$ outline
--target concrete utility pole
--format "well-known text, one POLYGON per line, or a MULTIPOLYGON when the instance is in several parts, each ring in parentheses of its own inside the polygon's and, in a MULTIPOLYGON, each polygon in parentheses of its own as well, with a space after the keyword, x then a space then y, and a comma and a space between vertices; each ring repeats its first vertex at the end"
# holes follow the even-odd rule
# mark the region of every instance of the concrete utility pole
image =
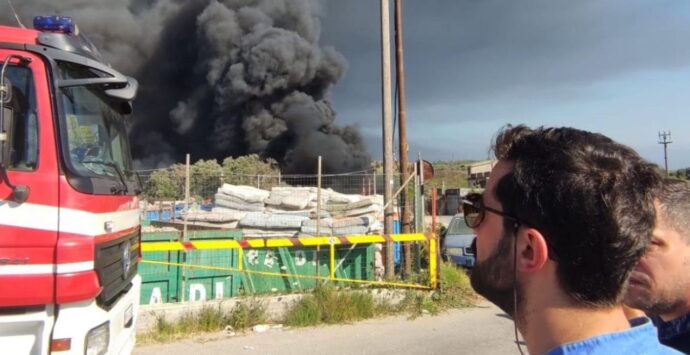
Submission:
MULTIPOLYGON (((383 139, 384 183, 384 203, 386 206, 384 213, 384 234, 388 235, 392 234, 392 224, 393 206, 390 202, 392 195, 393 183, 392 176, 393 171, 392 126, 391 79, 390 50, 389 0, 381 0, 381 38, 382 92, 383 139)), ((391 279, 394 275, 393 254, 393 242, 386 242, 385 265, 385 275, 387 279, 391 279)))
MULTIPOLYGON (((403 44, 402 17, 402 0, 395 0, 395 35, 396 53, 397 85, 398 109, 399 135, 399 152, 400 182, 401 186, 406 182, 409 174, 408 169, 408 153, 409 149, 406 137, 406 107, 403 44)), ((408 188, 404 185, 401 195, 401 232, 405 234, 411 231, 411 222, 410 209, 408 203, 408 188)), ((409 243, 404 243, 404 271, 405 275, 411 275, 412 263, 411 248, 409 243)))
POLYGON ((659 144, 663 144, 664 148, 664 152, 665 170, 666 175, 668 178, 668 166, 667 149, 667 145, 672 143, 671 138, 671 132, 669 131, 660 131, 658 135, 659 139, 658 142, 659 144))

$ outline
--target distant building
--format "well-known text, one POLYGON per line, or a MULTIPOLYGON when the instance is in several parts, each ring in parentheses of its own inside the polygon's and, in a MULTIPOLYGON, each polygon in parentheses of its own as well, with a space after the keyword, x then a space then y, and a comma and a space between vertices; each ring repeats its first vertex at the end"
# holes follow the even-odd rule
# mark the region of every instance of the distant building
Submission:
POLYGON ((479 188, 485 188, 487 182, 489 178, 490 173, 492 169, 496 164, 498 160, 487 160, 469 164, 467 167, 468 182, 470 187, 479 188))

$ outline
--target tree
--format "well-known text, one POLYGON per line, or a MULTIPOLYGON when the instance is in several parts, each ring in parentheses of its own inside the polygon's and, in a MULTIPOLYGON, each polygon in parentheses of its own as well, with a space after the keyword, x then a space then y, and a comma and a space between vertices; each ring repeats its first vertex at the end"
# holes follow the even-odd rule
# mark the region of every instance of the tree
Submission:
POLYGON ((144 187, 144 197, 148 200, 177 200, 184 196, 183 185, 184 179, 180 180, 172 170, 167 169, 165 170, 158 170, 153 172, 150 176, 144 187))
MULTIPOLYGON (((271 159, 264 161, 257 155, 249 155, 236 158, 229 157, 224 160, 222 166, 215 160, 199 160, 190 166, 190 197, 200 202, 212 198, 220 186, 224 183, 257 186, 264 189, 269 189, 273 186, 278 185, 278 177, 280 173, 277 162, 271 159)), ((168 168, 153 172, 145 184, 144 191, 144 197, 149 200, 184 200, 185 194, 186 167, 182 164, 175 164, 168 168)))
POLYGON ((223 172, 222 167, 214 160, 199 160, 190 167, 190 196, 196 199, 205 200, 212 198, 222 183, 221 179, 223 172))
POLYGON ((280 173, 277 162, 273 159, 263 160, 255 154, 234 158, 230 157, 224 159, 222 166, 223 176, 223 182, 238 185, 244 185, 257 186, 264 189, 267 189, 278 184, 278 177, 280 173))

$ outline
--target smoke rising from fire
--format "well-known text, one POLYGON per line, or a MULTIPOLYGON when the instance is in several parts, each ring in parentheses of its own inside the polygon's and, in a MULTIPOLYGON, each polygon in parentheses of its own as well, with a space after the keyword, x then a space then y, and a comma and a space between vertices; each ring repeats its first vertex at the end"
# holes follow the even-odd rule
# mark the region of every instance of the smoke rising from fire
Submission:
MULTIPOLYGON (((185 153, 191 153, 193 159, 221 158, 252 153, 278 160, 286 173, 309 173, 315 171, 317 155, 323 155, 324 173, 368 169, 370 158, 356 127, 335 125, 335 112, 327 97, 329 89, 344 75, 347 65, 345 58, 333 48, 320 46, 319 0, 63 0, 55 3, 34 0, 18 2, 15 7, 26 25, 35 15, 58 14, 73 17, 81 29, 102 51, 106 59, 116 68, 137 78, 140 84, 131 133, 134 156, 143 167, 155 167, 182 160, 185 153)), ((5 10, 0 17, 4 24, 13 23, 12 16, 5 10)))

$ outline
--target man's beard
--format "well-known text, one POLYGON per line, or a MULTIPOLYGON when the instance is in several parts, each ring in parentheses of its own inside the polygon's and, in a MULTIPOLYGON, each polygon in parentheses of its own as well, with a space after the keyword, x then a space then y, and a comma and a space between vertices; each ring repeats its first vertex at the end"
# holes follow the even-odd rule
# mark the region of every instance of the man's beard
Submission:
POLYGON ((648 316, 657 316, 670 313, 683 306, 685 302, 684 298, 686 293, 687 287, 681 284, 675 284, 671 289, 663 290, 652 290, 648 283, 638 287, 634 296, 626 295, 625 302, 628 306, 643 310, 648 316))
POLYGON ((481 262, 477 262, 471 275, 471 284, 475 291, 491 302, 495 304, 510 316, 515 318, 514 309, 515 305, 513 295, 514 283, 514 261, 513 240, 511 235, 503 235, 493 253, 485 260, 481 262))

